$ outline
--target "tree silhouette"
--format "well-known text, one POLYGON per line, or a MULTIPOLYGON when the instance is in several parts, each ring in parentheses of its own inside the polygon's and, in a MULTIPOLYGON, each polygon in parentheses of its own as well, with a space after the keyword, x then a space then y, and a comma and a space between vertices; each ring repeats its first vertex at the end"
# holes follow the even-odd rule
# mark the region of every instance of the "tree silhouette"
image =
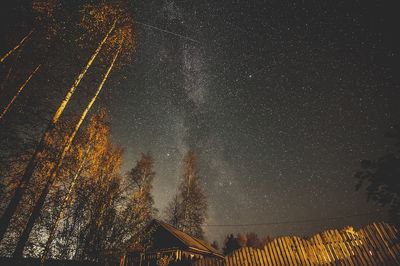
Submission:
POLYGON ((261 247, 261 242, 257 234, 253 232, 249 232, 251 233, 246 234, 247 242, 246 241, 246 246, 251 247, 257 248, 261 247))
POLYGON ((241 247, 239 244, 238 239, 232 234, 230 234, 226 236, 224 241, 224 245, 222 249, 224 254, 226 255, 229 254, 235 250, 240 249, 241 247))
POLYGON ((167 208, 165 212, 167 221, 184 232, 195 237, 203 238, 204 234, 202 227, 207 216, 207 200, 200 183, 200 178, 197 169, 197 159, 196 155, 193 151, 189 151, 185 156, 183 162, 184 163, 182 180, 177 194, 167 208))
POLYGON ((243 247, 262 248, 269 243, 272 239, 271 237, 267 235, 261 239, 260 239, 256 233, 252 232, 244 234, 245 233, 240 233, 236 234, 236 237, 234 234, 230 234, 226 236, 224 241, 224 245, 222 249, 225 255, 229 254, 235 250, 239 249, 243 247))
POLYGON ((180 222, 180 215, 181 209, 180 204, 180 200, 178 197, 178 195, 175 195, 172 201, 170 202, 165 210, 166 221, 170 224, 175 227, 178 227, 180 222))
POLYGON ((374 201, 383 206, 389 206, 389 215, 392 222, 398 225, 400 224, 400 147, 400 124, 391 128, 387 134, 387 136, 395 140, 396 150, 375 160, 365 160, 361 161, 361 166, 362 170, 357 172, 354 176, 359 180, 356 186, 356 190, 360 190, 366 182, 367 199, 374 201))

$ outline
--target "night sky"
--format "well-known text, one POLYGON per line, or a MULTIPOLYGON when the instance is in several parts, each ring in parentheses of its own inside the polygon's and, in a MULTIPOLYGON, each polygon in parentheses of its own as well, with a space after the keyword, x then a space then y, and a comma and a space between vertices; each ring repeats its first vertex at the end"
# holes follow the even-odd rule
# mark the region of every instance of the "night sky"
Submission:
MULTIPOLYGON (((209 202, 209 224, 220 225, 280 222, 337 217, 381 211, 374 203, 367 203, 365 191, 355 192, 355 174, 361 159, 375 158, 391 150, 391 143, 384 135, 391 125, 399 122, 399 51, 398 24, 394 4, 360 1, 193 1, 132 1, 135 8, 137 51, 126 79, 119 88, 113 90, 111 110, 113 119, 112 125, 115 139, 125 147, 125 168, 131 167, 142 152, 150 152, 155 158, 157 175, 154 184, 155 201, 160 213, 175 193, 181 174, 180 162, 187 149, 194 149, 198 153, 200 174, 209 202)), ((206 227, 208 239, 219 239, 228 232, 255 232, 274 236, 285 234, 309 235, 328 228, 340 228, 347 225, 362 226, 372 221, 385 219, 384 215, 375 214, 367 216, 351 217, 334 220, 259 226, 225 227, 206 227)))
POLYGON ((110 104, 113 139, 125 149, 123 172, 134 166, 142 152, 149 152, 155 159, 156 175, 153 192, 159 216, 163 217, 163 210, 175 194, 182 175, 182 158, 188 150, 193 149, 198 155, 200 180, 208 197, 209 209, 206 230, 207 239, 220 241, 229 232, 255 232, 262 236, 274 236, 290 234, 308 236, 329 228, 341 228, 350 224, 357 227, 386 218, 380 207, 366 200, 365 189, 355 193, 356 180, 353 176, 360 166, 360 160, 377 158, 393 150, 393 143, 384 135, 391 126, 400 122, 400 41, 399 32, 400 18, 394 1, 289 1, 285 0, 265 1, 216 1, 130 0, 134 9, 136 33, 136 51, 133 61, 120 73, 110 74, 118 82, 109 82, 107 98, 110 104), (262 226, 245 226, 245 224, 276 223, 262 226))

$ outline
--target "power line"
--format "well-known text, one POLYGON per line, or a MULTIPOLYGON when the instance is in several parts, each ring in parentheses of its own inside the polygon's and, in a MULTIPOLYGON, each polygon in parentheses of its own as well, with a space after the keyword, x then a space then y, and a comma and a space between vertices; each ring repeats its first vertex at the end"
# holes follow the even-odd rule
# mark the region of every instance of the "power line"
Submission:
POLYGON ((385 212, 381 211, 377 211, 379 212, 375 212, 356 214, 341 216, 334 217, 318 218, 299 220, 284 221, 278 222, 255 223, 239 224, 207 224, 204 226, 211 227, 236 227, 257 226, 277 225, 284 224, 294 224, 307 223, 311 223, 321 221, 336 220, 349 218, 367 216, 379 214, 383 214, 385 212))

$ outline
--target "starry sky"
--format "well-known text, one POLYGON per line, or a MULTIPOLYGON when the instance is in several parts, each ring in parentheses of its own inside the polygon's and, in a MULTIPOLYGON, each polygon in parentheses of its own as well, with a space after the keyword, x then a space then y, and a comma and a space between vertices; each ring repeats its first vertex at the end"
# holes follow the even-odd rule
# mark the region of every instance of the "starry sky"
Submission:
POLYGON ((154 199, 161 218, 164 209, 176 192, 182 173, 181 160, 190 148, 198 154, 201 183, 208 197, 209 209, 206 230, 207 239, 221 242, 226 233, 255 232, 262 236, 276 236, 289 234, 308 236, 323 230, 353 225, 357 227, 386 218, 381 208, 366 200, 366 191, 355 192, 356 179, 352 176, 359 169, 360 159, 373 159, 390 151, 394 145, 384 136, 390 126, 400 122, 400 41, 398 30, 400 23, 395 1, 389 0, 342 1, 236 0, 226 1, 131 0, 136 23, 136 52, 132 62, 125 66, 123 73, 111 73, 118 82, 109 82, 107 89, 113 137, 125 150, 123 171, 127 171, 134 166, 142 152, 149 152, 155 159, 154 199))
POLYGON ((347 225, 362 226, 372 221, 386 219, 379 207, 366 201, 365 191, 355 192, 355 175, 361 159, 374 158, 391 150, 391 142, 383 136, 389 127, 399 121, 399 41, 394 2, 365 1, 147 1, 132 0, 135 10, 137 51, 124 82, 113 92, 111 109, 114 138, 125 147, 125 168, 131 167, 142 152, 150 152, 155 158, 157 176, 154 182, 155 205, 162 211, 176 191, 181 173, 180 161, 187 150, 193 149, 198 153, 200 176, 209 201, 209 225, 222 225, 282 222, 345 216, 369 213, 374 214, 303 223, 288 223, 271 225, 231 227, 205 226, 208 239, 220 239, 229 232, 256 232, 262 236, 267 234, 273 236, 288 234, 309 235, 328 228, 340 228, 347 225))

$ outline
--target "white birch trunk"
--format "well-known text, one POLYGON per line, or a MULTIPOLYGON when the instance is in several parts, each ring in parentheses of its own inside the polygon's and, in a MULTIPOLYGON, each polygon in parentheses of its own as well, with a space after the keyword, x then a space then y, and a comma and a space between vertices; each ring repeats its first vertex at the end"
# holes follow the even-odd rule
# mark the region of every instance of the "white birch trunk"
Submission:
POLYGON ((56 112, 52 120, 53 124, 57 123, 57 122, 64 110, 70 99, 83 78, 99 53, 111 33, 114 29, 116 24, 116 19, 107 33, 100 43, 95 51, 92 55, 88 62, 71 87, 64 98, 56 112))
POLYGON ((4 109, 2 113, 0 115, 0 121, 4 116, 9 110, 17 98, 29 82, 31 79, 39 69, 41 66, 41 64, 35 68, 35 69, 24 82, 19 88, 15 95, 13 97, 4 109))
MULTIPOLYGON (((75 126, 74 130, 68 139, 58 160, 56 165, 51 171, 48 181, 39 198, 39 200, 36 204, 34 208, 38 212, 32 214, 25 229, 22 234, 24 236, 21 242, 22 243, 18 243, 16 251, 14 254, 18 256, 21 254, 26 242, 33 227, 33 225, 39 215, 50 186, 53 182, 62 164, 66 154, 70 150, 73 141, 75 137, 86 117, 96 100, 109 76, 122 49, 123 38, 117 50, 114 55, 112 60, 101 82, 99 85, 95 94, 89 102, 82 114, 79 120, 75 126)), ((41 264, 43 265, 45 261, 47 254, 44 254, 41 259, 41 264)))
POLYGON ((5 54, 0 58, 0 63, 3 63, 7 57, 8 57, 12 54, 24 44, 25 42, 33 32, 34 30, 32 29, 18 44, 5 54))

